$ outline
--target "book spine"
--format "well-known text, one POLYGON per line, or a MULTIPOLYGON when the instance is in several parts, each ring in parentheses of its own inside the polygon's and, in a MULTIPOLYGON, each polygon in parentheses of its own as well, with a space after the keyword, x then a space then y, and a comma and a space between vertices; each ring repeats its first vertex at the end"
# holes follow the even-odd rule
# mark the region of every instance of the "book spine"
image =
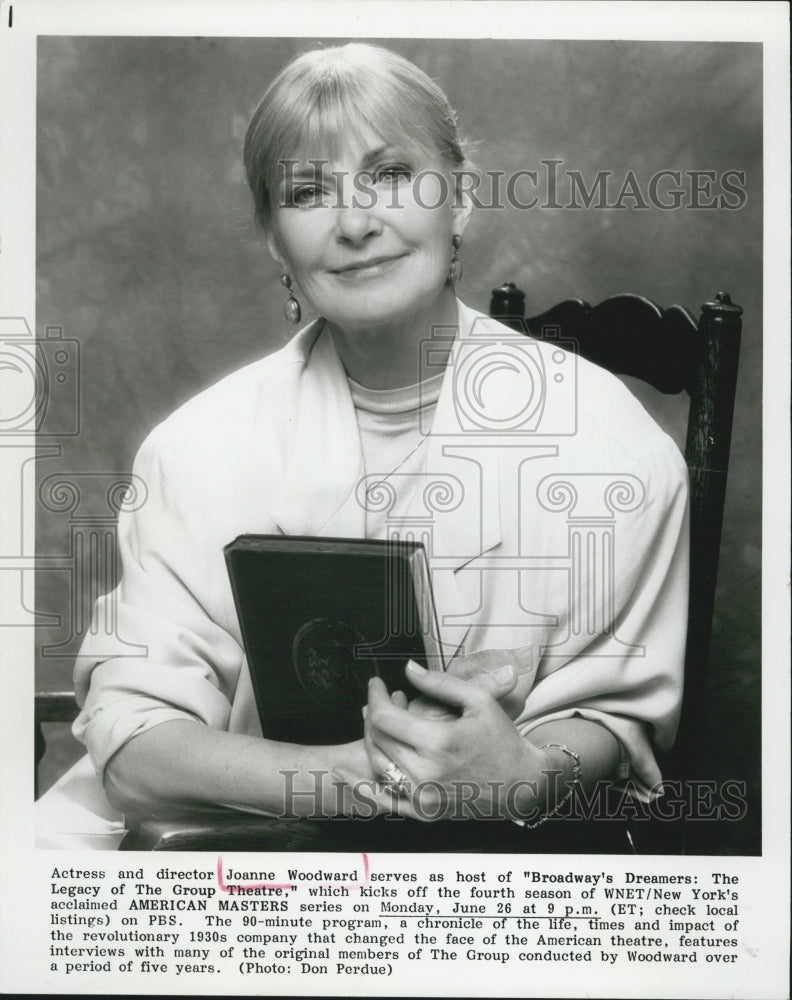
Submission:
POLYGON ((445 670, 445 661, 428 565, 425 549, 421 547, 412 553, 407 560, 411 575, 416 606, 418 610, 421 631, 428 669, 445 670))

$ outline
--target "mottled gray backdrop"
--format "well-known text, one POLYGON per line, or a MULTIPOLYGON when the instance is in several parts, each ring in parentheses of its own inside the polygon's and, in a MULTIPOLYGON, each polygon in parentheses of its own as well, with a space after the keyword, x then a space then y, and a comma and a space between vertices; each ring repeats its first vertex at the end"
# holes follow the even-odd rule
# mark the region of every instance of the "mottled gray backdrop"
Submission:
MULTIPOLYGON (((665 305, 678 301, 697 313, 701 303, 726 288, 746 310, 711 664, 711 711, 704 729, 706 777, 746 779, 751 789, 748 820, 719 832, 713 852, 755 851, 759 848, 762 237, 761 46, 737 44, 385 39, 439 81, 459 112, 463 133, 476 143, 475 159, 480 170, 544 170, 541 160, 557 159, 591 184, 598 170, 611 170, 613 201, 630 169, 643 189, 659 170, 744 171, 747 200, 738 211, 679 208, 480 210, 465 235, 462 299, 486 312, 491 288, 509 278, 522 285, 533 313, 573 294, 595 302, 615 292, 637 291, 665 305)), ((38 39, 37 333, 57 325, 80 346, 80 434, 60 440, 60 454, 40 460, 39 483, 58 473, 125 473, 146 431, 183 401, 229 371, 283 344, 291 333, 282 316, 283 288, 255 229, 241 165, 241 146, 249 116, 271 77, 295 52, 324 43, 290 39, 131 38, 71 37, 38 39)), ((36 608, 61 617, 61 625, 39 629, 37 686, 48 690, 70 684, 74 642, 90 580, 75 581, 68 568, 38 573, 36 608)), ((38 553, 71 557, 75 519, 103 524, 108 476, 73 477, 82 493, 77 511, 72 500, 37 509, 38 553)), ((42 782, 45 788, 73 753, 63 728, 52 727, 42 782)), ((685 422, 675 400, 650 403, 677 437, 685 422)), ((73 401, 53 390, 48 420, 68 422, 73 401)))

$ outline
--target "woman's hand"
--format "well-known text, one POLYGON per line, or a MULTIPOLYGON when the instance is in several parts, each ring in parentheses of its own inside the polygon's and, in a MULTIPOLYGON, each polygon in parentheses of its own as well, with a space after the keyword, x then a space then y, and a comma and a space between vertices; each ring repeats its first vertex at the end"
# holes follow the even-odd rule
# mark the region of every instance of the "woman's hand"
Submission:
MULTIPOLYGON (((521 736, 495 698, 512 690, 517 680, 512 667, 476 674, 468 679, 450 673, 431 672, 411 663, 408 667, 409 679, 422 694, 420 707, 408 706, 402 693, 389 697, 383 682, 375 677, 370 683, 364 734, 372 770, 381 776, 391 761, 407 775, 414 794, 397 796, 383 787, 370 790, 379 811, 390 811, 420 819, 505 817, 525 812, 525 801, 534 801, 542 780, 542 773, 549 765, 546 755, 521 736), (437 704, 454 707, 438 718, 437 704)), ((368 776, 341 766, 334 773, 351 787, 370 780, 368 776)))
MULTIPOLYGON (((522 678, 528 677, 533 681, 533 671, 525 669, 521 672, 518 666, 524 658, 517 650, 495 649, 486 650, 455 658, 449 665, 447 673, 471 681, 493 697, 511 719, 515 719, 523 709, 528 690, 522 678)), ((459 712, 447 705, 425 696, 412 700, 409 707, 411 711, 426 717, 451 719, 459 717, 459 712)))

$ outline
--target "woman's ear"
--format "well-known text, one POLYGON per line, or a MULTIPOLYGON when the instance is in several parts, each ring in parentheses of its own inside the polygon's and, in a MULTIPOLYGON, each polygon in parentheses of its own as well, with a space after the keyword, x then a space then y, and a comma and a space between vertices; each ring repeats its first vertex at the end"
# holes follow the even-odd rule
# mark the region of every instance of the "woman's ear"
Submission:
POLYGON ((288 270, 285 261, 285 257, 276 236, 272 230, 268 230, 265 239, 268 250, 271 256, 284 272, 288 270))
POLYGON ((453 206, 453 230, 454 234, 461 236, 464 232, 470 220, 474 208, 474 204, 470 194, 470 190, 475 190, 477 184, 471 182, 478 179, 477 171, 471 165, 466 163, 462 168, 454 171, 455 191, 453 206))

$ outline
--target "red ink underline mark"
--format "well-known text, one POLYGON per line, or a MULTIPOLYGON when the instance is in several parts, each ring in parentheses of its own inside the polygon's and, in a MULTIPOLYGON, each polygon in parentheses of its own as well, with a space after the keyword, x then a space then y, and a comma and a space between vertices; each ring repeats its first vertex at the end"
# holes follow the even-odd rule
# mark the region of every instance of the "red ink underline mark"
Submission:
MULTIPOLYGON (((235 891, 245 891, 265 889, 295 890, 296 885, 292 883, 260 882, 250 882, 234 884, 226 884, 223 874, 223 862, 222 857, 218 855, 217 864, 217 880, 220 891, 228 893, 235 891)), ((366 853, 362 853, 364 876, 363 881, 359 883, 342 884, 340 887, 350 890, 359 888, 363 885, 368 884, 370 880, 370 870, 368 857, 366 853)), ((315 882, 311 881, 310 885, 339 887, 339 883, 330 881, 326 882, 315 882)))
POLYGON ((223 866, 222 857, 218 856, 217 863, 217 879, 219 889, 224 892, 231 892, 235 890, 276 889, 292 890, 296 887, 290 883, 259 882, 259 883, 252 882, 235 884, 226 884, 223 875, 223 866))

